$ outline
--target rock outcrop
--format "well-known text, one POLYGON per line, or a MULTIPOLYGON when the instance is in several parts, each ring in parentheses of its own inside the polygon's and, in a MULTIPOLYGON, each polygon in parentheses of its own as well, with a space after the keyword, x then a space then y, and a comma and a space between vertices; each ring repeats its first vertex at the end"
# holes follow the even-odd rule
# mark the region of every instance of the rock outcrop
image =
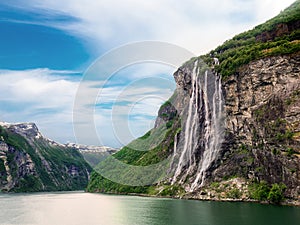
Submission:
POLYGON ((262 33, 256 36, 256 41, 265 42, 272 40, 273 40, 278 37, 291 33, 296 30, 300 29, 300 21, 298 20, 299 21, 295 21, 288 23, 281 23, 277 24, 275 28, 269 31, 262 32, 262 33))

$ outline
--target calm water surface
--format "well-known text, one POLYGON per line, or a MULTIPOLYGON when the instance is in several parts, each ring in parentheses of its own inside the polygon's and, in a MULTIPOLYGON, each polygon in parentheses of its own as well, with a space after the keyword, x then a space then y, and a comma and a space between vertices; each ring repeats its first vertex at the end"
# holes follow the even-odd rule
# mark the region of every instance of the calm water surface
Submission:
POLYGON ((13 224, 20 225, 24 224, 37 225, 126 225, 214 225, 300 225, 300 208, 294 207, 286 207, 263 205, 248 203, 234 203, 208 202, 181 200, 148 198, 140 197, 107 195, 78 192, 64 192, 60 193, 20 194, 0 194, 0 225, 7 225, 13 224))

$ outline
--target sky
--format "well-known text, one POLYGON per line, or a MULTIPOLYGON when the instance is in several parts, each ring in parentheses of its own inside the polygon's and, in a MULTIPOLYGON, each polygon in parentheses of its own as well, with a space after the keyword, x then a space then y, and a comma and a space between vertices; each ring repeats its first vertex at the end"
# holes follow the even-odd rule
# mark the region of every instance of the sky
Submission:
MULTIPOLYGON (((62 143, 78 141, 73 129, 73 107, 77 90, 86 72, 97 59, 112 50, 130 43, 150 40, 170 43, 181 47, 197 55, 203 54, 208 52, 240 32, 245 31, 275 16, 282 10, 292 4, 294 0, 222 0, 188 0, 184 1, 166 0, 141 1, 135 0, 84 0, 42 0, 17 0, 13 1, 2 0, 0 6, 0 121, 12 122, 35 122, 45 136, 62 143)), ((142 135, 153 126, 154 120, 160 105, 171 96, 176 86, 171 74, 177 69, 173 66, 154 62, 146 62, 125 67, 115 72, 103 86, 87 85, 85 89, 86 93, 101 89, 101 93, 95 102, 83 106, 94 110, 95 127, 103 145, 119 147, 142 135), (129 127, 130 135, 121 136, 116 130, 125 125, 129 127), (118 113, 112 114, 113 108, 118 108, 118 113)), ((80 139, 83 144, 99 144, 98 140, 80 139)))

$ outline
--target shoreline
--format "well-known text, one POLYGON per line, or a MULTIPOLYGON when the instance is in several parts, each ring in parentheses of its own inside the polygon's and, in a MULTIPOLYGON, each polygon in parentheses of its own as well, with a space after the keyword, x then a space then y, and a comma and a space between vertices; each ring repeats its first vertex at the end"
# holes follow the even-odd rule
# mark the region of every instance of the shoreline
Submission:
POLYGON ((58 194, 79 193, 100 194, 106 195, 127 196, 145 197, 150 198, 167 199, 182 200, 203 201, 219 202, 246 203, 254 203, 263 205, 284 206, 296 207, 300 208, 300 201, 287 199, 281 203, 279 204, 273 204, 267 201, 260 201, 252 199, 235 199, 225 198, 221 199, 213 198, 199 198, 187 196, 166 196, 152 195, 140 193, 126 193, 104 192, 89 192, 85 190, 74 190, 72 191, 50 191, 28 192, 0 192, 0 195, 14 195, 47 194, 58 194))
POLYGON ((138 193, 124 193, 104 192, 89 192, 85 191, 86 193, 99 194, 109 195, 124 196, 149 197, 148 198, 168 199, 181 200, 203 201, 210 202, 208 201, 215 202, 222 202, 241 203, 252 203, 264 205, 279 206, 284 206, 295 207, 300 208, 300 202, 295 200, 289 200, 291 201, 286 200, 284 201, 280 204, 272 204, 266 201, 259 201, 252 199, 217 199, 211 198, 213 199, 207 199, 209 198, 204 199, 192 197, 188 197, 182 196, 184 197, 172 196, 159 196, 146 194, 138 193))

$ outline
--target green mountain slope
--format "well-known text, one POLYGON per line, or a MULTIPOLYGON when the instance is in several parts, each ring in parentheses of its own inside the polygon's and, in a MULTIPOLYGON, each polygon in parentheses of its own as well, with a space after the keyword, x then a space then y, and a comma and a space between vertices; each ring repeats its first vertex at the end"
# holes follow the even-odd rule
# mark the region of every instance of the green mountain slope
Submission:
POLYGON ((19 192, 48 191, 75 190, 81 190, 85 188, 87 184, 91 167, 85 161, 79 151, 69 148, 42 137, 35 124, 22 124, 8 125, 0 126, 0 191, 19 192))
MULTIPOLYGON (((178 117, 173 115, 171 120, 167 123, 163 123, 145 134, 145 135, 135 140, 115 154, 112 157, 122 162, 130 165, 143 167, 155 164, 160 162, 167 158, 171 153, 172 148, 173 150, 174 141, 173 137, 181 130, 176 129, 179 125, 179 121, 175 122, 178 117)), ((96 168, 94 172, 92 172, 90 181, 87 190, 91 192, 97 192, 128 193, 148 193, 152 190, 151 186, 134 186, 124 185, 108 180, 96 172, 97 171, 105 169, 109 170, 111 176, 122 174, 120 180, 125 180, 130 177, 128 180, 135 182, 141 181, 142 183, 143 176, 155 183, 155 180, 165 176, 166 171, 160 169, 160 167, 156 168, 156 174, 151 171, 146 175, 139 172, 133 168, 126 168, 125 171, 116 167, 112 167, 109 161, 98 164, 102 168, 100 169, 96 168)), ((160 111, 164 108, 163 106, 160 111)))
POLYGON ((231 75, 236 72, 239 67, 248 63, 251 61, 266 57, 294 53, 300 51, 300 2, 298 0, 288 8, 283 11, 277 16, 263 24, 260 25, 249 31, 240 34, 229 40, 206 55, 201 57, 204 61, 210 65, 212 65, 213 61, 212 57, 217 57, 221 63, 215 67, 216 71, 220 73, 224 77, 231 75))

